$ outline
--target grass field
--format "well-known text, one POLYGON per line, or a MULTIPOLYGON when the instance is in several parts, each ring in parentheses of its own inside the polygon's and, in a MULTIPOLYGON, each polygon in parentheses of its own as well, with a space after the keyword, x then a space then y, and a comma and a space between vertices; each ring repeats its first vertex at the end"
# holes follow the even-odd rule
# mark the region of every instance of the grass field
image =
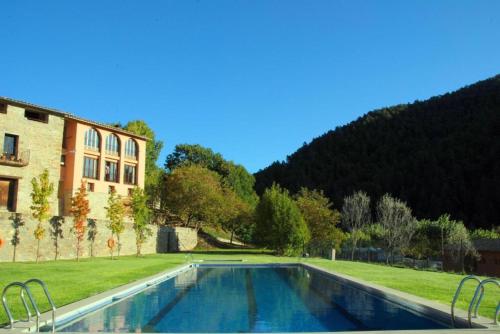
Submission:
MULTIPOLYGON (((113 261, 108 258, 83 259, 78 263, 72 260, 38 263, 0 263, 0 289, 13 280, 21 281, 35 277, 44 280, 48 285, 56 305, 61 306, 162 271, 186 263, 187 259, 185 254, 157 254, 137 258, 133 256, 122 257, 113 261)), ((382 265, 343 261, 330 261, 322 259, 306 259, 307 262, 324 268, 412 294, 445 304, 450 304, 454 291, 463 275, 422 271, 410 269, 388 267, 382 265)), ((258 251, 243 251, 234 250, 228 251, 194 252, 193 260, 213 260, 244 259, 249 263, 297 262, 297 258, 278 257, 258 251)), ((480 309, 480 314, 492 318, 496 304, 500 298, 499 289, 491 285, 486 290, 485 298, 480 309)), ((462 297, 456 306, 463 309, 467 308, 466 299, 470 299, 474 291, 471 284, 464 287, 462 297)), ((8 295, 18 319, 22 314, 22 307, 20 303, 15 303, 19 296, 13 292, 8 295)), ((41 289, 33 286, 33 291, 42 309, 48 310, 48 304, 40 302, 44 299, 41 289)), ((5 323, 7 318, 2 308, 0 312, 0 323, 5 323)))

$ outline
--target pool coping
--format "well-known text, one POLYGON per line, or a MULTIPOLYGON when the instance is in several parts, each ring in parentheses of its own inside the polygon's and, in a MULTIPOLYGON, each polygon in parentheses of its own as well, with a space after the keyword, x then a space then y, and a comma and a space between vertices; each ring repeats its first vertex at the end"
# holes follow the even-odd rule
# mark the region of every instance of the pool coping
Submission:
MULTIPOLYGON (((355 286, 372 294, 400 305, 407 309, 411 309, 428 317, 448 325, 451 323, 451 310, 450 306, 433 301, 401 291, 373 283, 347 275, 333 271, 308 263, 300 263, 305 267, 333 277, 345 282, 350 285, 355 286)), ((473 329, 477 329, 481 330, 488 329, 500 330, 500 326, 494 324, 494 320, 483 316, 476 318, 472 318, 472 328, 459 328, 454 330, 464 329, 469 331, 473 329)), ((466 311, 456 308, 455 313, 456 323, 468 327, 468 314, 466 311)), ((425 331, 420 330, 419 333, 424 333, 425 331)))
MULTIPOLYGON (((374 295, 405 307, 444 324, 449 324, 451 320, 450 307, 446 305, 391 288, 386 287, 320 267, 311 263, 301 262, 251 263, 239 263, 235 264, 225 263, 212 263, 208 261, 189 263, 177 266, 161 272, 126 284, 58 308, 56 314, 56 322, 68 323, 82 316, 136 294, 151 286, 158 284, 194 267, 218 266, 227 267, 245 267, 300 266, 329 276, 374 295)), ((420 330, 360 331, 338 332, 314 332, 317 333, 341 333, 359 334, 364 333, 419 334, 440 333, 444 334, 462 332, 499 333, 500 326, 494 325, 492 319, 482 317, 477 319, 473 317, 473 328, 420 330)), ((35 332, 35 323, 33 322, 15 323, 19 326, 13 330, 6 328, 0 328, 0 334, 35 332), (21 324, 26 326, 19 328, 21 324)), ((50 326, 52 321, 51 311, 43 313, 40 317, 40 327, 50 326)), ((467 324, 467 312, 456 308, 456 321, 462 325, 467 324)))

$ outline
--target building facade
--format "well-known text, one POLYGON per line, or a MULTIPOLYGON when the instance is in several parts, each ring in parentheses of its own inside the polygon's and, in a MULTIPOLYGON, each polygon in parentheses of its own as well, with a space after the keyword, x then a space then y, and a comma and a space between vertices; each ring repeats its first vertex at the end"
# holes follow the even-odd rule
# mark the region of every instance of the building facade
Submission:
POLYGON ((96 219, 104 219, 109 193, 114 191, 124 198, 128 197, 134 187, 144 187, 146 138, 118 128, 80 118, 71 114, 7 98, 0 98, 0 146, 2 150, 0 157, 0 212, 13 212, 30 215, 32 178, 39 176, 46 168, 49 172, 50 181, 54 184, 55 190, 50 199, 53 216, 64 216, 69 214, 72 197, 84 181, 86 185, 91 209, 90 217, 96 219))

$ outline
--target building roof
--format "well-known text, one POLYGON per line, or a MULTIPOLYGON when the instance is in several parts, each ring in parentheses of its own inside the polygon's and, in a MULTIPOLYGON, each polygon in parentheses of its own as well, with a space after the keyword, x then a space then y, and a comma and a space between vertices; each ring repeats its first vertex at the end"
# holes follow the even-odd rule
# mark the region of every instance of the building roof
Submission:
POLYGON ((98 122, 82 118, 73 114, 52 108, 42 106, 6 97, 0 96, 0 102, 4 102, 8 104, 19 106, 25 108, 29 108, 46 112, 53 115, 61 117, 67 119, 71 119, 80 122, 85 123, 106 129, 112 131, 125 134, 132 137, 137 138, 144 140, 149 140, 149 138, 145 136, 139 135, 127 130, 112 126, 108 124, 98 122))
POLYGON ((496 251, 500 252, 500 239, 478 239, 473 241, 474 247, 475 247, 477 251, 496 251))

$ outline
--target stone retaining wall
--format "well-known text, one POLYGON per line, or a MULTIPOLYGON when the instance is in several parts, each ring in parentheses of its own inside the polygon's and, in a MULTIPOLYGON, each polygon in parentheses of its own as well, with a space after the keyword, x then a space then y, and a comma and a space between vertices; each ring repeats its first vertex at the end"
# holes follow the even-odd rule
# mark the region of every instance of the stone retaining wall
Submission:
MULTIPOLYGON (((6 213, 0 213, 0 237, 3 241, 3 245, 0 249, 0 262, 12 261, 15 253, 16 261, 35 261, 37 241, 32 234, 38 223, 30 217, 6 213), (14 245, 18 239, 17 246, 14 245)), ((60 217, 53 219, 51 223, 44 223, 46 231, 44 239, 40 243, 40 260, 54 260, 56 252, 56 241, 59 259, 76 259, 76 239, 72 231, 73 221, 72 217, 60 217), (57 221, 61 222, 60 228, 61 232, 56 239, 54 231, 57 221)), ((193 249, 197 243, 196 230, 174 227, 162 227, 152 226, 153 235, 142 245, 142 254, 162 253, 167 252, 193 249)), ((93 220, 88 223, 85 239, 82 244, 81 257, 87 257, 91 255, 99 257, 111 255, 106 241, 112 236, 104 220, 93 220), (93 232, 95 233, 94 241, 92 238, 93 232), (95 223, 95 228, 90 227, 95 223)), ((120 235, 121 247, 120 255, 132 255, 136 253, 135 233, 129 220, 125 222, 125 231, 120 235)))

